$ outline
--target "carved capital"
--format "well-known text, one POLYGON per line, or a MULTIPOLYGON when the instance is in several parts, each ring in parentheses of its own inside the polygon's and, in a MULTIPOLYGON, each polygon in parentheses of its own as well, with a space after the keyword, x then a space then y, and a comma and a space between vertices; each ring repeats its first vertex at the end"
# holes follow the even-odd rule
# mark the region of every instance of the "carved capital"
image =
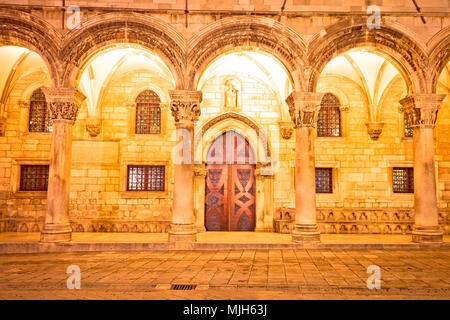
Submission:
POLYGON ((75 121, 80 107, 82 103, 86 98, 81 92, 74 88, 41 88, 46 97, 49 112, 51 120, 68 120, 75 121))
POLYGON ((173 116, 177 124, 185 124, 192 125, 196 121, 197 121, 200 115, 200 104, 202 100, 202 92, 193 90, 170 90, 169 92, 171 100, 170 107, 173 116))
POLYGON ((414 94, 403 98, 405 99, 400 100, 401 107, 401 111, 407 113, 412 128, 418 127, 421 128, 434 128, 437 119, 437 115, 442 103, 446 96, 445 94, 414 94))
POLYGON ((318 113, 320 109, 321 101, 324 93, 308 92, 293 92, 287 97, 286 102, 289 107, 289 112, 291 116, 295 128, 300 127, 315 127, 318 117, 318 113))
POLYGON ((366 123, 367 129, 368 129, 368 133, 371 139, 375 141, 379 139, 379 137, 381 134, 385 124, 382 120, 381 122, 370 122, 366 123))

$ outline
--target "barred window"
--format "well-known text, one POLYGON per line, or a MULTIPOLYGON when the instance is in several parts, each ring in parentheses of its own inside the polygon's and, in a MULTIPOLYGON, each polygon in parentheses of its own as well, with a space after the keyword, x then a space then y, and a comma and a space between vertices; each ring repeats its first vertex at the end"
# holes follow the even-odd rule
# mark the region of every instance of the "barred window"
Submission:
POLYGON ((127 191, 165 191, 165 166, 138 165, 128 165, 128 174, 127 191))
POLYGON ((43 92, 40 88, 33 92, 30 100, 29 117, 29 132, 52 132, 52 123, 48 113, 46 99, 43 92))
POLYGON ((332 170, 332 168, 317 168, 316 167, 315 172, 316 193, 332 193, 333 191, 332 170))
POLYGON ((140 93, 136 100, 136 134, 161 134, 161 110, 160 105, 161 101, 158 95, 154 91, 150 90, 147 90, 140 93))
POLYGON ((404 137, 413 137, 413 130, 410 123, 408 115, 405 112, 404 115, 404 137))
POLYGON ((341 130, 340 103, 338 99, 335 95, 330 93, 326 93, 323 97, 321 103, 321 107, 319 111, 317 127, 317 135, 320 137, 337 137, 341 136, 341 130))
POLYGON ((49 169, 49 165, 21 165, 20 167, 21 171, 20 176, 20 191, 47 191, 48 185, 49 169))
POLYGON ((396 193, 414 193, 414 179, 413 168, 402 168, 397 167, 393 168, 393 192, 396 193))

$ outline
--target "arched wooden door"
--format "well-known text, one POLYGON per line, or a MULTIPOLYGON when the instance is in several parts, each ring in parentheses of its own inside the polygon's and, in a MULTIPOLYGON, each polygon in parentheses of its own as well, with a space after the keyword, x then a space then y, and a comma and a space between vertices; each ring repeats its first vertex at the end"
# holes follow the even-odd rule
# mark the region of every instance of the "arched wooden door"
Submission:
POLYGON ((206 159, 206 165, 207 173, 206 177, 205 208, 205 226, 207 231, 254 231, 256 222, 255 211, 255 156, 251 147, 245 138, 239 134, 233 131, 228 131, 216 139, 209 148, 206 159))

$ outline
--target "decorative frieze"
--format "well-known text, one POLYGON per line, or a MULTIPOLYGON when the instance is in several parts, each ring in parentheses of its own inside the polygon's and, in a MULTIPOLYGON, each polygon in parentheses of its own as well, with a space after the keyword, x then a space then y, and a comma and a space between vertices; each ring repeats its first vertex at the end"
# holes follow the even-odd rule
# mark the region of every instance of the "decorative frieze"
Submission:
POLYGON ((74 88, 42 88, 43 91, 46 97, 49 112, 51 120, 68 120, 75 121, 80 107, 82 103, 86 98, 81 92, 74 88))
POLYGON ((437 119, 437 115, 440 108, 442 102, 446 96, 445 94, 414 94, 403 98, 400 102, 402 106, 401 111, 407 114, 412 128, 418 127, 425 128, 434 128, 437 119))
POLYGON ((289 112, 293 122, 295 128, 300 127, 315 127, 318 119, 318 115, 320 108, 321 100, 324 94, 325 93, 307 92, 293 92, 287 97, 286 102, 289 107, 289 112))
POLYGON ((202 100, 202 92, 193 90, 170 90, 169 92, 171 100, 170 107, 171 111, 176 123, 180 123, 193 124, 193 122, 197 121, 199 117, 201 112, 200 108, 200 104, 202 100))

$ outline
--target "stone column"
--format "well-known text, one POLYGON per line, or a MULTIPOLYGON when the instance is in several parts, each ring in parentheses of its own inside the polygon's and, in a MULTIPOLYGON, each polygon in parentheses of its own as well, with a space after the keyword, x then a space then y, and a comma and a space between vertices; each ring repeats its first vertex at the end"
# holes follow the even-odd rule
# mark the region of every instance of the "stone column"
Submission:
POLYGON ((41 235, 41 242, 59 242, 70 241, 72 233, 69 220, 69 205, 71 157, 72 153, 72 133, 73 125, 76 119, 78 111, 85 97, 76 88, 42 88, 47 100, 49 114, 52 121, 53 129, 51 145, 49 175, 47 197, 47 208, 44 225, 41 235))
POLYGON ((198 232, 206 232, 205 223, 205 189, 206 169, 205 164, 195 164, 194 167, 194 210, 196 222, 196 227, 198 232))
POLYGON ((295 162, 295 226, 292 235, 293 242, 316 242, 320 241, 320 234, 316 218, 315 170, 314 130, 318 118, 318 114, 323 93, 307 92, 293 92, 288 97, 286 101, 289 106, 289 111, 295 127, 296 135, 295 162))
POLYGON ((438 112, 442 102, 446 95, 444 94, 414 94, 400 100, 402 107, 402 111, 407 113, 413 130, 414 156, 414 192, 415 222, 412 233, 412 242, 443 242, 443 231, 438 222, 437 196, 436 189, 434 158, 434 139, 433 134, 438 112))
POLYGON ((169 242, 195 242, 197 232, 195 223, 194 206, 194 158, 193 154, 194 128, 194 122, 197 121, 200 115, 200 104, 202 100, 202 95, 201 91, 176 90, 169 91, 171 99, 170 109, 175 120, 177 145, 174 154, 174 184, 173 207, 171 227, 169 233, 169 242))

